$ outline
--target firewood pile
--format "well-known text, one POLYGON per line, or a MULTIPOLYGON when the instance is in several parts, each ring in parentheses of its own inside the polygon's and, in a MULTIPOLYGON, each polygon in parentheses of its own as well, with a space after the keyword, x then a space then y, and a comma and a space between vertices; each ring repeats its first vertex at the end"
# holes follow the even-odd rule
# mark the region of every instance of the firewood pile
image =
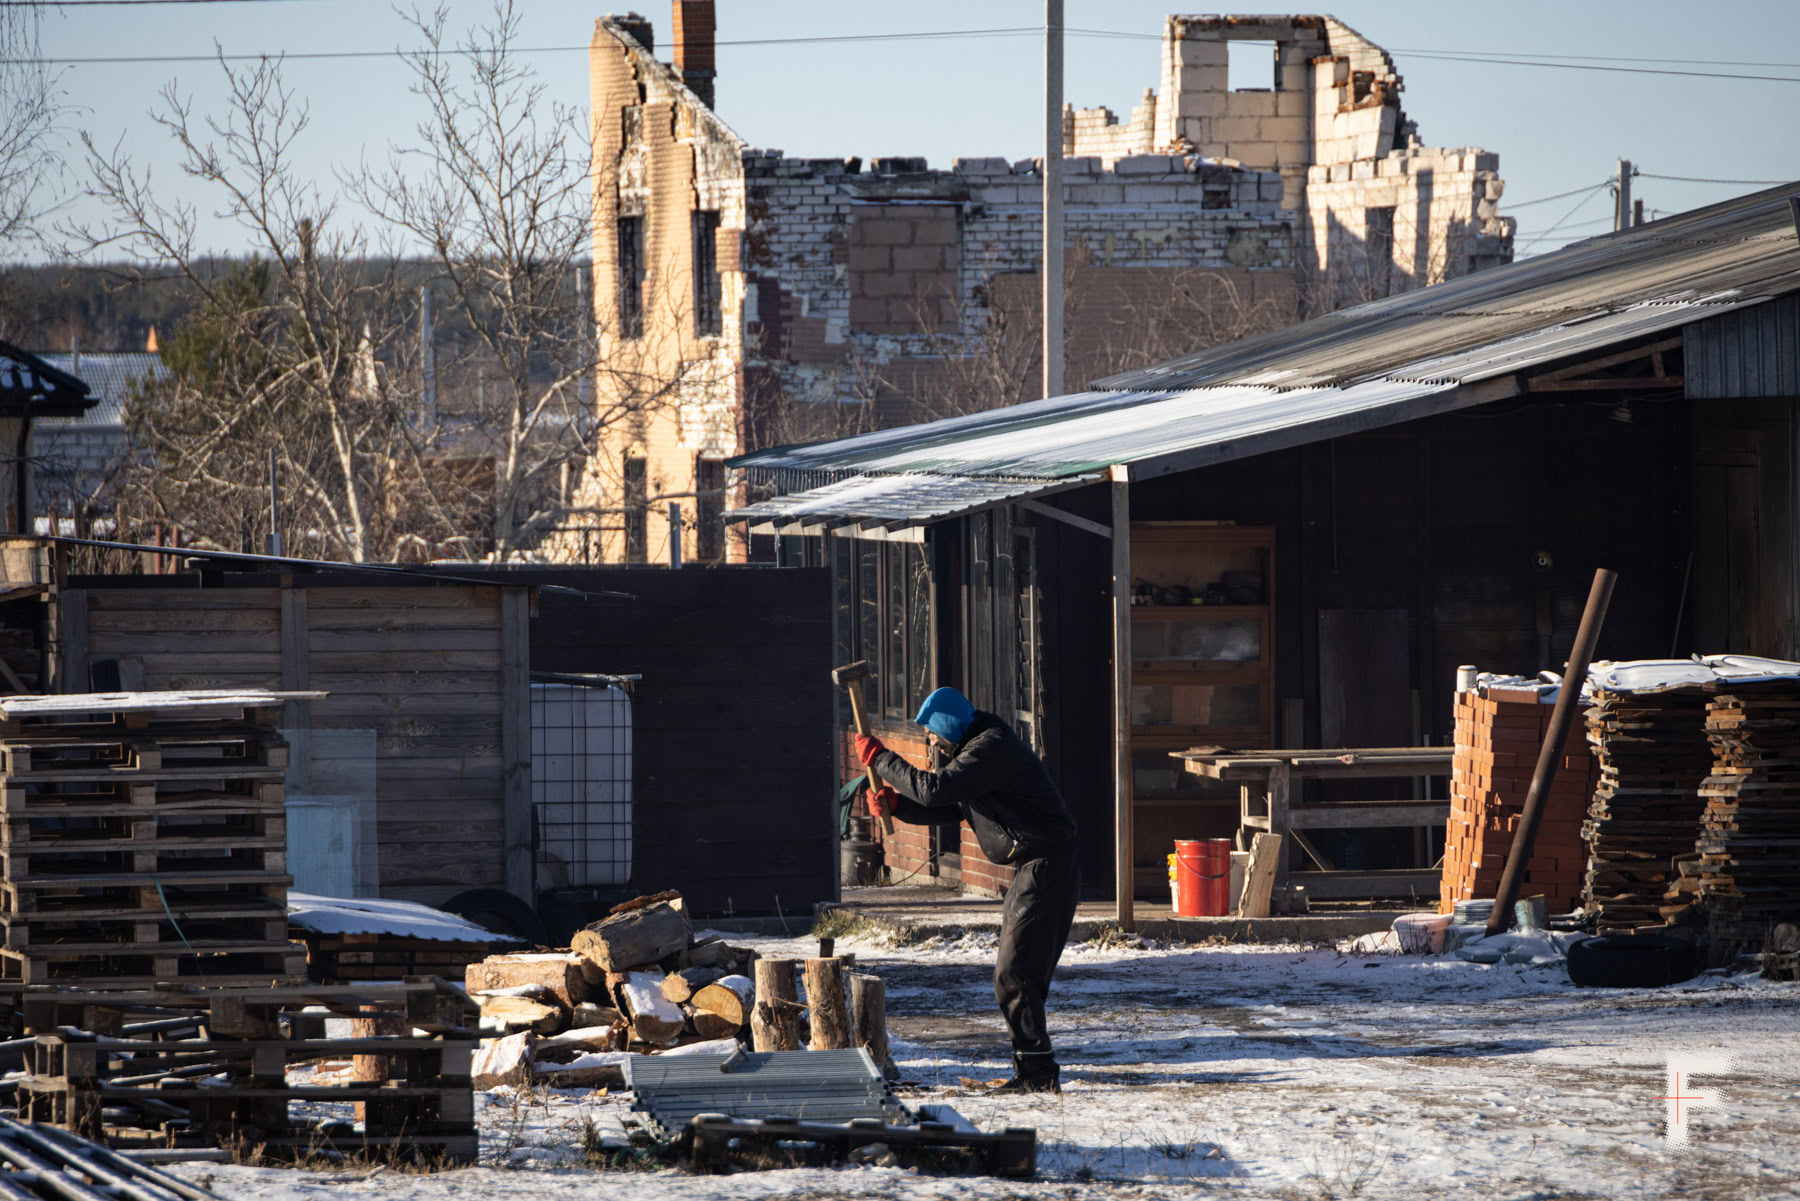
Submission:
POLYGON ((1715 755, 1713 771, 1699 790, 1705 801, 1698 846, 1699 862, 1696 892, 1707 912, 1710 940, 1715 957, 1758 951, 1776 924, 1800 919, 1800 766, 1800 681, 1783 680, 1757 684, 1734 683, 1707 704, 1705 727, 1715 755))
POLYGON ((787 959, 760 959, 754 951, 711 937, 696 940, 683 900, 678 893, 662 893, 625 903, 602 920, 576 932, 570 949, 497 955, 467 967, 464 985, 480 1007, 482 1028, 491 1036, 477 1055, 473 1078, 478 1089, 537 1080, 558 1087, 620 1085, 629 1055, 728 1051, 747 1044, 760 1051, 801 1049, 837 1049, 866 1045, 880 1067, 889 1068, 883 984, 878 977, 854 973, 852 957, 808 959, 804 966, 806 1005, 800 1002, 800 963, 787 959))
POLYGON ((1714 762, 1704 723, 1708 696, 1696 688, 1639 693, 1601 691, 1587 714, 1587 735, 1599 765, 1599 777, 1582 831, 1589 852, 1581 899, 1602 932, 1629 930, 1673 921, 1694 899, 1677 885, 1677 859, 1692 856, 1704 801, 1699 791, 1714 762))

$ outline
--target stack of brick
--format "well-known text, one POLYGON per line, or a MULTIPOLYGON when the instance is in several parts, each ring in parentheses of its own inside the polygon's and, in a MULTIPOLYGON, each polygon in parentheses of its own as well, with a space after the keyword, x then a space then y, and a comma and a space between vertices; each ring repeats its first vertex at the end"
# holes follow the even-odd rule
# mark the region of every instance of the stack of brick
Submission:
POLYGON ((1587 739, 1594 748, 1601 774, 1583 831, 1589 854, 1582 896, 1584 907, 1597 914, 1597 928, 1602 932, 1661 925, 1684 903, 1664 901, 1677 876, 1676 859, 1693 856, 1705 801, 1698 791, 1712 769, 1713 755, 1705 727, 1706 694, 1695 688, 1636 693, 1600 691, 1587 716, 1587 739))
MULTIPOLYGON (((1443 862, 1439 912, 1449 913, 1455 901, 1495 896, 1554 706, 1542 703, 1536 688, 1489 686, 1484 694, 1472 691, 1457 694, 1455 705, 1455 750, 1451 783, 1451 810, 1443 862)), ((1572 727, 1549 795, 1522 888, 1522 895, 1543 895, 1551 913, 1569 912, 1578 905, 1586 858, 1581 829, 1598 773, 1580 730, 1572 727)))

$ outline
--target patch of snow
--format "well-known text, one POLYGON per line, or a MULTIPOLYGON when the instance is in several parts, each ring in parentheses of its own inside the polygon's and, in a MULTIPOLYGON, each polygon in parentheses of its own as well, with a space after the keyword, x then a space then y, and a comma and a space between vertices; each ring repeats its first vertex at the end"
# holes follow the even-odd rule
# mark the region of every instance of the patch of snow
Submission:
POLYGON ((517 937, 491 932, 460 917, 418 903, 383 899, 345 899, 292 892, 288 894, 288 923, 321 934, 383 934, 398 938, 506 945, 519 944, 517 937))

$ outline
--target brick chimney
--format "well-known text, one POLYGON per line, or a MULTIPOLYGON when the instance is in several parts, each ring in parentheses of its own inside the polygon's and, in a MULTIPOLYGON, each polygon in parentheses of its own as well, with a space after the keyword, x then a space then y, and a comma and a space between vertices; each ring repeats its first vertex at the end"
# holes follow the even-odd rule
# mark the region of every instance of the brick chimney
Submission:
POLYGON ((683 82, 710 109, 715 104, 715 35, 716 25, 714 0, 673 0, 673 66, 683 82))
POLYGON ((623 32, 632 38, 648 53, 654 53, 655 43, 652 22, 634 11, 620 15, 609 14, 610 20, 623 32))

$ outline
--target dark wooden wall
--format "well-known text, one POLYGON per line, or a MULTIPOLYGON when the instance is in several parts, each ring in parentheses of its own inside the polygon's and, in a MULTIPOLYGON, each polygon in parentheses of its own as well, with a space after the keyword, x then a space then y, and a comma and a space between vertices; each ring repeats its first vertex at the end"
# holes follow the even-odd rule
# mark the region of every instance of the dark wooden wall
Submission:
POLYGON ((470 887, 497 887, 530 897, 529 702, 524 642, 529 600, 522 588, 415 583, 371 587, 366 576, 295 575, 282 587, 277 577, 231 574, 208 577, 204 588, 194 575, 75 577, 61 596, 72 687, 90 687, 89 669, 105 663, 114 680, 131 689, 250 687, 322 690, 330 695, 288 715, 291 724, 321 728, 374 730, 380 894, 437 904, 470 887))
MULTIPOLYGON (((1382 729, 1414 731, 1414 704, 1398 685, 1418 694, 1416 738, 1441 746, 1451 737, 1454 670, 1460 663, 1524 675, 1559 666, 1568 653, 1595 567, 1612 567, 1621 577, 1599 645, 1600 658, 1666 657, 1676 635, 1684 569, 1693 539, 1692 417, 1687 402, 1633 403, 1630 422, 1619 421, 1610 398, 1604 403, 1510 402, 1133 484, 1133 520, 1225 520, 1276 527, 1277 712, 1301 711, 1300 729, 1277 722, 1281 745, 1320 746, 1324 701, 1320 614, 1333 611, 1404 610, 1404 672, 1384 671, 1395 712, 1380 715, 1382 729)), ((1090 850, 1089 885, 1111 878, 1110 656, 1107 558, 1103 541, 1041 518, 1044 542, 1062 557, 1047 566, 1046 614, 1061 614, 1048 665, 1052 723, 1061 730, 1058 777, 1085 826, 1103 837, 1090 850)), ((1058 496, 1054 503, 1097 520, 1108 520, 1103 487, 1058 496)), ((1691 607, 1681 622, 1680 654, 1690 649, 1691 607)))
POLYGON ((508 569, 508 580, 636 594, 634 602, 591 600, 544 592, 531 635, 531 666, 538 671, 643 675, 633 697, 635 780, 634 885, 642 891, 679 888, 699 916, 783 913, 807 928, 814 903, 835 897, 838 845, 835 808, 831 578, 826 568, 712 567, 672 571, 653 567, 575 568, 508 569))
POLYGON ((1694 424, 1696 503, 1695 580, 1692 601, 1692 649, 1707 652, 1732 652, 1791 659, 1800 654, 1796 617, 1800 615, 1800 564, 1796 555, 1796 423, 1793 399, 1709 399, 1695 403, 1694 424))

